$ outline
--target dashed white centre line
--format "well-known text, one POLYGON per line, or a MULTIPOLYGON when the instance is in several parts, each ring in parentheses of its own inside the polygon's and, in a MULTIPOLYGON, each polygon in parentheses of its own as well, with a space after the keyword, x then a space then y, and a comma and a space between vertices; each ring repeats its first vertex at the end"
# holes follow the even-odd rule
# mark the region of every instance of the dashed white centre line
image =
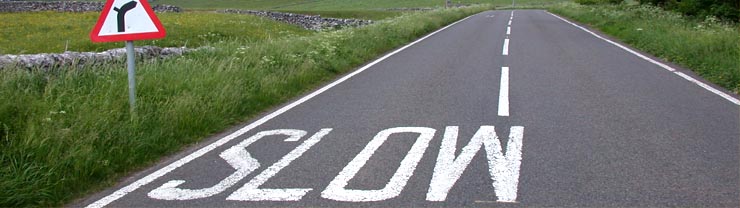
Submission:
POLYGON ((514 11, 512 11, 510 17, 510 19, 508 23, 508 26, 511 26, 512 24, 513 19, 514 15, 514 11))
POLYGON ((507 27, 507 31, 506 34, 509 35, 511 34, 511 27, 507 27))
POLYGON ((505 39, 502 52, 502 55, 508 56, 509 52, 509 39, 507 39, 509 38, 505 39))
POLYGON ((502 67, 501 77, 500 84, 499 103, 498 106, 498 115, 501 116, 509 116, 509 67, 502 67))

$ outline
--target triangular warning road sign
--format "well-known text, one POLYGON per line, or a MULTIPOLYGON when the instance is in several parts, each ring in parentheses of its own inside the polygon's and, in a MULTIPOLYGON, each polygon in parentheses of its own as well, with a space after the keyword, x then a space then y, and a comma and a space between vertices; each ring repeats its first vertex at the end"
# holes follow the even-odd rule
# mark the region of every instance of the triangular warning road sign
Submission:
POLYGON ((159 20, 156 16, 147 0, 107 0, 107 1, 97 22, 90 35, 93 42, 108 42, 153 39, 164 38, 166 35, 164 28, 159 20))

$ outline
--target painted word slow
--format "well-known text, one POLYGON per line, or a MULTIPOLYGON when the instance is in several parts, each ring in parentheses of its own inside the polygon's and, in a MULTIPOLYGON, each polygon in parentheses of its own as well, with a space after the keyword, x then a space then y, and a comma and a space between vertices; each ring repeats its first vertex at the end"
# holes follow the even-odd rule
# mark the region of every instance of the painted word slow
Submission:
MULTIPOLYGON (((436 129, 424 127, 396 127, 380 131, 374 137, 334 178, 321 193, 321 197, 326 199, 347 202, 367 202, 388 200, 400 195, 437 132, 436 129), (402 160, 398 168, 382 189, 372 190, 348 189, 347 185, 380 147, 384 143, 394 134, 408 134, 415 135, 415 140, 411 148, 402 160)), ((494 126, 481 126, 470 140, 463 148, 459 155, 456 155, 459 126, 447 126, 442 135, 442 142, 426 196, 426 201, 445 201, 449 192, 470 164, 473 158, 483 148, 485 152, 493 188, 498 202, 516 202, 517 192, 522 155, 523 133, 525 127, 515 126, 510 128, 508 142, 504 151, 494 126)), ((284 142, 298 142, 309 134, 305 130, 287 129, 279 129, 260 132, 227 149, 219 154, 220 158, 233 168, 234 172, 211 187, 195 189, 179 188, 186 180, 173 180, 166 182, 148 193, 149 198, 163 200, 190 200, 206 198, 222 193, 244 179, 263 165, 247 151, 247 147, 263 138, 284 138, 284 142)), ((305 187, 297 188, 266 189, 259 187, 305 153, 334 129, 325 128, 311 135, 295 148, 275 163, 271 165, 228 196, 225 200, 240 201, 298 201, 314 189, 305 187)))

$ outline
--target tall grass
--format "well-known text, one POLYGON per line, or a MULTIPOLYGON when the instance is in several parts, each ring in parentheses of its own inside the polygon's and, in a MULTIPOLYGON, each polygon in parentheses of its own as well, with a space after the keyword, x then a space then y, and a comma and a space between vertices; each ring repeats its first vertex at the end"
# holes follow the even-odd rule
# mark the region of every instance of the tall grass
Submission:
MULTIPOLYGON (((122 48, 122 43, 92 43, 88 35, 100 14, 92 12, 82 13, 38 12, 29 12, 25 13, 0 13, 0 54, 62 53, 66 50, 71 51, 101 51, 113 48, 122 48)), ((218 14, 210 12, 188 12, 186 13, 162 13, 157 15, 161 20, 168 34, 166 39, 147 41, 137 41, 137 45, 154 45, 164 47, 198 47, 225 40, 257 41, 294 35, 299 36, 308 35, 312 33, 299 27, 249 15, 229 14, 218 14)))
POLYGON ((665 11, 660 8, 646 5, 632 5, 628 4, 612 5, 598 5, 586 6, 573 3, 562 3, 550 8, 550 11, 590 25, 635 47, 664 59, 687 67, 706 79, 736 93, 740 92, 740 32, 740 24, 724 23, 715 18, 708 18, 702 21, 686 17, 674 12, 665 11))
POLYGON ((319 33, 309 36, 284 38, 259 42, 228 40, 214 44, 215 49, 201 51, 178 58, 148 61, 138 64, 138 107, 136 117, 128 113, 126 87, 126 73, 122 64, 113 64, 97 67, 64 68, 48 72, 16 70, 0 70, 0 97, 5 99, 0 105, 0 197, 0 207, 15 206, 57 206, 88 193, 105 187, 131 171, 147 166, 163 156, 170 154, 238 122, 242 122, 274 105, 288 100, 391 49, 395 48, 454 21, 489 8, 485 7, 468 8, 408 14, 365 27, 319 33))

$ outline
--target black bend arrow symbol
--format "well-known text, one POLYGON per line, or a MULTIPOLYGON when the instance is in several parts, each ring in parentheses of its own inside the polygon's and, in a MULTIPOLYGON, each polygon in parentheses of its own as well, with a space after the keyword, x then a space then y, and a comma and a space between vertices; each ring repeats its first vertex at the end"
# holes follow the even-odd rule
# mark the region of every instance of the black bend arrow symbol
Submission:
POLYGON ((125 32, 125 14, 129 11, 137 6, 137 2, 135 1, 131 1, 118 8, 114 8, 113 10, 117 12, 118 33, 119 32, 125 32))

